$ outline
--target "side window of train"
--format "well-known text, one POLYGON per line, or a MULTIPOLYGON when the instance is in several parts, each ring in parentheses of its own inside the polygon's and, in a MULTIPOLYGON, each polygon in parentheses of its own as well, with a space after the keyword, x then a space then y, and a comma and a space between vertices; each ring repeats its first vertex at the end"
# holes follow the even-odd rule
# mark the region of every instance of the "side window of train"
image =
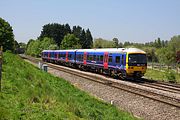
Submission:
POLYGON ((122 65, 124 65, 124 55, 122 55, 121 60, 122 65))
POLYGON ((89 55, 87 55, 87 60, 89 60, 89 55))
POLYGON ((99 61, 99 57, 101 56, 97 55, 96 57, 96 61, 99 61))
POLYGON ((68 54, 68 58, 71 59, 72 55, 73 54, 68 54))
POLYGON ((93 60, 96 61, 96 55, 93 55, 93 60))
POLYGON ((80 61, 79 60, 79 54, 76 54, 76 60, 80 61))
POLYGON ((112 62, 112 56, 109 56, 109 60, 107 61, 112 62))
POLYGON ((116 63, 120 63, 120 56, 116 56, 116 63))
POLYGON ((100 56, 100 60, 102 63, 103 59, 103 55, 100 56))
POLYGON ((93 55, 90 55, 90 59, 92 62, 93 59, 93 55))

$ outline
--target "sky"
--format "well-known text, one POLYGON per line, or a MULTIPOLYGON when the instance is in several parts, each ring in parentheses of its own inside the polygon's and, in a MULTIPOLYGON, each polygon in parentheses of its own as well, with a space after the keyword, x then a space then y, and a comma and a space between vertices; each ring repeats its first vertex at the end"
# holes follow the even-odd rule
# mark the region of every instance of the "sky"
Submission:
POLYGON ((116 37, 121 42, 125 42, 125 41, 141 43, 149 42, 153 41, 159 37, 163 40, 170 40, 174 36, 180 34, 180 0, 0 0, 0 17, 6 20, 12 26, 15 38, 18 42, 23 42, 27 43, 31 39, 36 39, 40 34, 42 30, 42 26, 49 23, 55 23, 64 24, 68 23, 71 27, 75 25, 79 25, 83 28, 88 29, 89 28, 92 34, 93 38, 101 38, 111 40, 116 37))

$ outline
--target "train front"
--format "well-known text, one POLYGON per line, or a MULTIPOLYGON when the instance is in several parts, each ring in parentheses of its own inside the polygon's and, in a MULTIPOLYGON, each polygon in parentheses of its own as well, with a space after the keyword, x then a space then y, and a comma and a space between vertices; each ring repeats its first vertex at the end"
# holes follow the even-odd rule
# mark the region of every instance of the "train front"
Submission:
POLYGON ((136 78, 142 78, 140 77, 144 76, 145 73, 147 68, 147 60, 146 53, 143 51, 142 50, 133 48, 134 49, 130 49, 127 51, 126 64, 126 72, 128 76, 136 78))

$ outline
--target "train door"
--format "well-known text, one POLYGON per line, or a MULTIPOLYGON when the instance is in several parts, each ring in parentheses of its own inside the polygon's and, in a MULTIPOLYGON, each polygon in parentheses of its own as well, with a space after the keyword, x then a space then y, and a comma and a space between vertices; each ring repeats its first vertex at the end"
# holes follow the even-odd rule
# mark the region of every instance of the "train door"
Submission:
POLYGON ((121 61, 122 69, 126 68, 125 67, 126 63, 125 55, 123 53, 121 57, 121 61))
POLYGON ((66 59, 65 59, 67 63, 68 61, 68 52, 66 52, 66 59))
POLYGON ((48 60, 50 60, 50 52, 47 52, 48 56, 48 60))
POLYGON ((84 65, 88 64, 87 63, 86 61, 87 59, 87 52, 84 52, 83 61, 84 65))
POLYGON ((58 60, 58 56, 59 56, 58 52, 55 52, 55 56, 56 60, 58 60))
POLYGON ((104 58, 103 63, 104 61, 103 66, 104 64, 104 69, 108 69, 108 52, 104 52, 104 58))

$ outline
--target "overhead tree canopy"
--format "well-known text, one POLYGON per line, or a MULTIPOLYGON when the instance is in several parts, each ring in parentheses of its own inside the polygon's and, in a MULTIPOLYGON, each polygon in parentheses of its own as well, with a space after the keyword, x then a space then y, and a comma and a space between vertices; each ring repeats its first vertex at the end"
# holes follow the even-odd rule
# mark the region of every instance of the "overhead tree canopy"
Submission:
POLYGON ((15 47, 15 42, 14 37, 13 30, 9 23, 4 20, 5 19, 0 18, 0 46, 3 46, 3 51, 9 50, 14 51, 15 47))

